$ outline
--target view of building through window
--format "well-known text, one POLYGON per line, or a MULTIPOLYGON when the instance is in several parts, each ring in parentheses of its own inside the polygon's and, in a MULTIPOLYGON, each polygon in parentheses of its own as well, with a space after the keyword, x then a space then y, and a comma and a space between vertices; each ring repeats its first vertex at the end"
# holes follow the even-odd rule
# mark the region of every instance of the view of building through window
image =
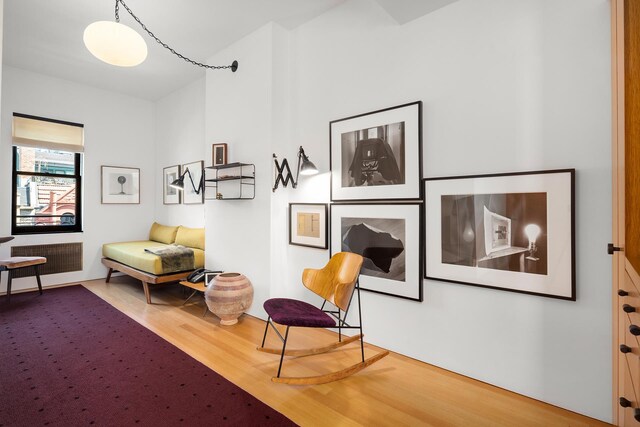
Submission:
POLYGON ((71 226, 76 225, 76 213, 77 201, 76 197, 78 161, 79 156, 74 153, 40 148, 24 147, 15 147, 16 182, 15 186, 16 196, 15 211, 16 227, 51 226, 71 226))

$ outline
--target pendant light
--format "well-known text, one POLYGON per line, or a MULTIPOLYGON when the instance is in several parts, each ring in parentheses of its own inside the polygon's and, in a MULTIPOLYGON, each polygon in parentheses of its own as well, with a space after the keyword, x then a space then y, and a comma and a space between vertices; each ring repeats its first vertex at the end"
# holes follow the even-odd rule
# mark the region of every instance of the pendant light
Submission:
POLYGON ((122 0, 115 0, 115 22, 107 21, 98 21, 91 24, 84 31, 83 40, 87 48, 94 56, 102 61, 115 66, 130 67, 141 64, 147 58, 147 46, 142 36, 131 28, 119 22, 119 5, 121 4, 148 35, 165 48, 178 57, 193 65, 207 69, 230 69, 234 73, 238 67, 238 61, 233 61, 232 65, 220 66, 213 66, 195 61, 179 53, 162 41, 150 31, 122 0))
POLYGON ((89 25, 84 31, 83 40, 88 50, 97 58, 109 64, 122 67, 130 67, 139 65, 146 59, 148 50, 146 44, 141 35, 129 27, 118 22, 104 21, 98 21, 89 25))

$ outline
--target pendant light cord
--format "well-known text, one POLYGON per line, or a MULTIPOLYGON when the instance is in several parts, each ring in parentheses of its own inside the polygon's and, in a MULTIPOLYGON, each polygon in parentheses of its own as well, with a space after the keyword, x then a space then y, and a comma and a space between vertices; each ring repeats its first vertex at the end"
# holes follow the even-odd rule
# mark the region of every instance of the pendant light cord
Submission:
POLYGON ((124 2, 123 0, 116 0, 115 9, 115 18, 116 22, 120 23, 119 12, 119 4, 121 3, 126 10, 148 35, 154 39, 158 43, 165 48, 178 57, 191 64, 200 67, 207 69, 231 69, 232 73, 236 71, 238 67, 237 61, 234 61, 231 65, 219 66, 215 66, 201 63, 193 60, 179 53, 158 38, 154 33, 149 30, 124 2))

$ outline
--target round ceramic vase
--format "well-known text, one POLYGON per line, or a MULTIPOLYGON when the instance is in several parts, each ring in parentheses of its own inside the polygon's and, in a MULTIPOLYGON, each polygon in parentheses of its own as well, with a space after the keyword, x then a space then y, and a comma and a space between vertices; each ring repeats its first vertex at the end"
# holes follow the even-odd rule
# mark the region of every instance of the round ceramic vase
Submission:
POLYGON ((251 306, 253 298, 253 288, 251 282, 243 275, 239 273, 221 273, 212 279, 205 293, 206 302, 209 310, 221 319, 220 325, 233 325, 237 323, 239 316, 251 306))

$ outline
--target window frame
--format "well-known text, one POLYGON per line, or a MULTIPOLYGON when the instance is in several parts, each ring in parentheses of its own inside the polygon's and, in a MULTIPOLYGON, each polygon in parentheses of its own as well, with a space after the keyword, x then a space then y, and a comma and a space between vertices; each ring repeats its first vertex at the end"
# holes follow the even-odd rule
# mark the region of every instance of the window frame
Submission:
MULTIPOLYGON (((25 171, 18 171, 18 166, 17 162, 18 154, 18 146, 14 145, 12 148, 12 192, 11 215, 11 235, 39 234, 70 233, 82 232, 82 178, 81 174, 82 166, 82 158, 81 153, 74 152, 74 175, 25 171), (48 177, 71 178, 75 179, 76 184, 75 189, 76 200, 75 207, 75 225, 52 225, 18 226, 17 219, 17 190, 18 176, 35 176, 48 177)), ((51 119, 40 119, 51 121, 51 119)))

